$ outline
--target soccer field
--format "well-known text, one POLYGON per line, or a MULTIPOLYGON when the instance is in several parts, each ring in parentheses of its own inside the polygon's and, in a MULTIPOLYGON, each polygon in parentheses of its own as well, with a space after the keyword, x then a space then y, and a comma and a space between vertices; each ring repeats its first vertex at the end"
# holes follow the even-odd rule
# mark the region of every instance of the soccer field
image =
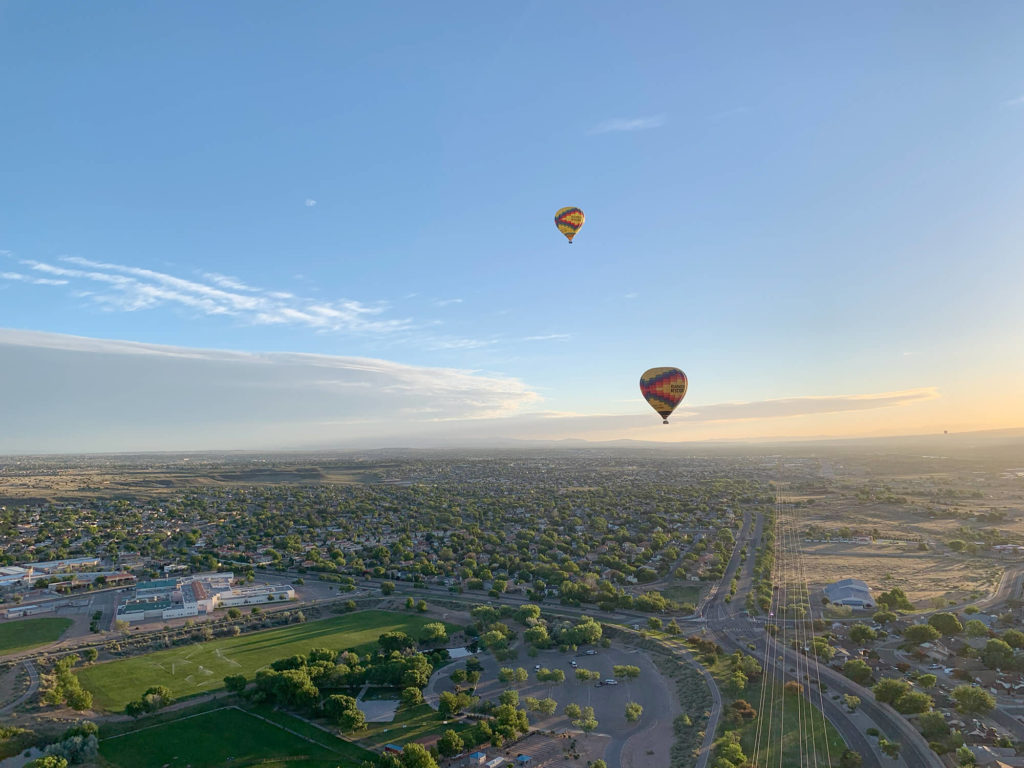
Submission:
MULTIPOLYGON (((118 768, 219 768, 226 765, 243 767, 258 765, 262 768, 332 768, 358 765, 359 761, 352 756, 352 745, 316 730, 305 738, 238 709, 228 708, 185 717, 101 741, 100 752, 105 759, 118 768)), ((362 757, 371 755, 358 749, 362 757)))
POLYGON ((94 694, 96 704, 110 710, 119 710, 151 686, 165 685, 177 698, 222 689, 224 676, 242 674, 250 678, 259 670, 275 660, 319 647, 341 650, 353 648, 362 650, 374 644, 381 633, 401 630, 416 638, 424 625, 437 620, 417 615, 379 611, 365 611, 336 617, 178 647, 131 658, 103 663, 81 669, 78 676, 83 686, 94 694))
POLYGON ((0 655, 12 653, 56 641, 72 624, 72 619, 50 617, 21 619, 0 623, 0 655))

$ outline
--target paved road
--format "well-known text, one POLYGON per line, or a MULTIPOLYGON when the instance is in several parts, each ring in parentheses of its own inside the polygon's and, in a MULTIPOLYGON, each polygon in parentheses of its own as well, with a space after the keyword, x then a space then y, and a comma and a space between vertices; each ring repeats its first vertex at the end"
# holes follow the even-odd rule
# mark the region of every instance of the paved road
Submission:
MULTIPOLYGON (((913 768, 942 768, 942 762, 928 746, 926 741, 906 719, 886 705, 877 703, 871 693, 830 668, 821 665, 818 669, 821 680, 833 695, 847 693, 861 697, 862 703, 858 711, 852 714, 829 697, 822 697, 815 703, 835 727, 849 747, 861 754, 863 768, 883 768, 882 756, 876 744, 867 738, 864 732, 867 727, 875 727, 889 739, 901 742, 903 747, 901 757, 896 761, 886 757, 884 765, 890 768, 903 765, 913 768)), ((749 541, 750 527, 746 520, 734 555, 719 586, 702 607, 701 614, 707 629, 723 647, 730 651, 751 652, 750 643, 755 646, 754 655, 760 659, 766 674, 774 674, 778 680, 793 679, 792 669, 798 670, 807 664, 807 659, 793 650, 773 643, 770 650, 767 636, 762 625, 736 613, 733 606, 744 604, 745 592, 750 586, 746 578, 741 578, 741 586, 732 602, 726 604, 724 597, 728 591, 721 586, 729 584, 738 566, 739 552, 743 543, 749 541)), ((748 546, 748 560, 752 559, 754 546, 748 546)), ((743 575, 752 570, 751 564, 743 575)))
POLYGON ((12 712, 19 706, 30 699, 37 691, 39 686, 39 678, 38 673, 33 663, 29 660, 25 660, 23 664, 29 676, 30 682, 28 689, 19 697, 14 701, 0 709, 0 716, 8 714, 12 712))

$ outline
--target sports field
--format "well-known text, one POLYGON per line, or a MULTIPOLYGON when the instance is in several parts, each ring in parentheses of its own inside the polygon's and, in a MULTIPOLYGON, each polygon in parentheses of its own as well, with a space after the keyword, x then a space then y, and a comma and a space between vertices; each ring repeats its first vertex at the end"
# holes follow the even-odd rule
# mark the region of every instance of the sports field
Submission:
POLYGON ((302 721, 270 723, 251 714, 231 707, 189 716, 102 740, 100 754, 116 768, 219 768, 223 766, 245 767, 258 765, 262 768, 335 768, 339 766, 356 766, 370 754, 317 729, 289 727, 302 721))
MULTIPOLYGON (((364 611, 336 617, 169 649, 127 659, 103 663, 82 669, 78 674, 82 685, 94 694, 95 704, 110 710, 119 710, 151 686, 165 685, 178 697, 204 693, 222 688, 224 676, 242 674, 251 677, 272 661, 298 653, 308 653, 313 647, 325 647, 337 650, 353 649, 362 650, 370 648, 382 632, 403 631, 416 638, 424 625, 437 620, 417 615, 379 611, 364 611)), ((450 624, 449 632, 458 629, 450 624)))
POLYGON ((50 618, 27 618, 0 623, 0 655, 12 653, 56 641, 72 625, 72 620, 67 618, 48 617, 50 618))

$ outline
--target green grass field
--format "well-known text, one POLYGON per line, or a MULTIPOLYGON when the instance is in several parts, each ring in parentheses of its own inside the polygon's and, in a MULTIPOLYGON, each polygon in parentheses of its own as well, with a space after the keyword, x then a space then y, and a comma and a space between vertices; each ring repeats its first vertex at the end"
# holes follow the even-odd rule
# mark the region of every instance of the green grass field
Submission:
POLYGON ((392 743, 402 745, 428 735, 438 735, 450 728, 458 733, 469 728, 473 724, 455 721, 451 721, 446 725, 444 719, 426 703, 409 708, 403 706, 398 709, 394 721, 389 723, 371 723, 362 731, 352 734, 363 745, 370 749, 379 751, 385 744, 392 743))
POLYGON ((0 623, 0 655, 11 653, 50 643, 60 639, 61 635, 72 625, 72 619, 51 617, 49 618, 28 618, 0 623))
MULTIPOLYGON (((140 729, 122 736, 102 739, 100 754, 116 768, 186 768, 220 768, 225 765, 240 768, 258 765, 262 768, 334 768, 338 766, 357 766, 362 757, 344 753, 350 745, 318 730, 313 737, 314 743, 248 713, 235 709, 224 709, 191 716, 183 715, 174 721, 140 729)), ((287 722, 286 726, 303 735, 309 734, 287 722)))
POLYGON ((678 583, 661 590, 663 596, 668 600, 677 604, 686 603, 696 604, 699 600, 705 588, 704 586, 696 586, 678 583))
MULTIPOLYGON (((380 634, 390 631, 404 631, 416 638, 422 626, 435 620, 417 615, 379 611, 364 611, 331 618, 169 649, 127 659, 108 662, 81 669, 78 676, 83 686, 94 694, 95 704, 110 710, 119 710, 154 684, 167 686, 177 698, 214 691, 223 687, 223 678, 228 675, 243 674, 251 678, 257 671, 275 660, 318 647, 366 650, 373 646, 380 634)), ((451 624, 449 632, 458 629, 451 624)))
MULTIPOLYGON (((741 745, 750 762, 757 765, 793 765, 814 764, 815 755, 820 765, 827 764, 829 754, 834 764, 846 748, 845 742, 835 728, 811 702, 818 700, 817 688, 804 681, 806 692, 801 696, 785 694, 781 685, 770 680, 750 683, 739 698, 746 700, 757 712, 757 717, 740 727, 741 745), (769 687, 762 702, 762 688, 766 683, 769 687), (758 727, 762 734, 758 742, 758 727)), ((722 657, 710 670, 721 688, 725 711, 735 698, 727 693, 726 682, 730 673, 730 657, 722 657)))
MULTIPOLYGON (((762 719, 761 728, 760 751, 756 750, 757 732, 757 721, 749 723, 741 730, 741 744, 745 753, 752 762, 758 765, 798 765, 813 762, 816 755, 818 765, 828 764, 827 756, 831 756, 832 765, 836 763, 847 746, 832 724, 823 718, 820 710, 812 705, 806 696, 785 695, 780 685, 775 685, 758 715, 762 719)), ((744 697, 756 708, 760 706, 761 684, 750 685, 744 697)), ((817 688, 811 685, 807 694, 817 701, 817 688)))
POLYGON ((364 761, 373 759, 375 754, 354 743, 335 737, 312 724, 306 721, 282 711, 267 707, 251 707, 254 713, 321 744, 357 765, 364 761))

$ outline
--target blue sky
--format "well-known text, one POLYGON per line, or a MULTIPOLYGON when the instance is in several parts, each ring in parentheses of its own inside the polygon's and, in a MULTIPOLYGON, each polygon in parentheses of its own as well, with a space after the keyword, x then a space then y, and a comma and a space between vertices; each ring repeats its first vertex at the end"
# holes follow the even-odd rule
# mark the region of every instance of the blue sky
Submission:
MULTIPOLYGON (((155 347, 380 359, 406 370, 458 371, 481 384, 480 409, 424 399, 425 416, 405 416, 425 433, 443 436, 453 423, 501 416, 505 434, 656 439, 935 431, 1024 425, 1014 394, 1024 383, 1022 285, 1024 83, 1020 3, 748 3, 726 7, 691 3, 272 3, 0 3, 0 139, 0 328, 0 359, 17 360, 22 381, 61 373, 108 377, 107 353, 151 358, 155 347), (668 433, 638 397, 638 374, 654 365, 678 365, 691 376, 684 411, 746 402, 749 416, 711 419, 668 433), (571 248, 553 227, 552 213, 564 204, 583 207, 588 221, 571 248), (136 343, 102 353, 16 330, 136 343), (821 403, 845 396, 881 405, 822 413, 821 403), (531 414, 563 414, 538 433, 531 414), (57 357, 36 371, 31 348, 57 357), (777 400, 808 405, 778 417, 777 400)), ((102 393, 69 397, 91 438, 49 439, 60 425, 41 426, 39 441, 0 443, 7 450, 162 447, 156 438, 136 444, 112 407, 106 422, 85 426, 102 393)), ((278 411, 277 394, 252 410, 265 446, 296 445, 315 418, 278 411)), ((232 447, 253 442, 252 432, 222 430, 206 438, 185 430, 165 447, 232 447)), ((375 404, 348 393, 319 441, 375 404)), ((21 413, 45 414, 54 393, 18 388, 21 413)), ((360 438, 402 442, 389 425, 370 424, 360 438)), ((195 391, 189 412, 231 394, 227 384, 220 393, 195 391)), ((151 395, 174 415, 174 394, 153 381, 151 395)))

